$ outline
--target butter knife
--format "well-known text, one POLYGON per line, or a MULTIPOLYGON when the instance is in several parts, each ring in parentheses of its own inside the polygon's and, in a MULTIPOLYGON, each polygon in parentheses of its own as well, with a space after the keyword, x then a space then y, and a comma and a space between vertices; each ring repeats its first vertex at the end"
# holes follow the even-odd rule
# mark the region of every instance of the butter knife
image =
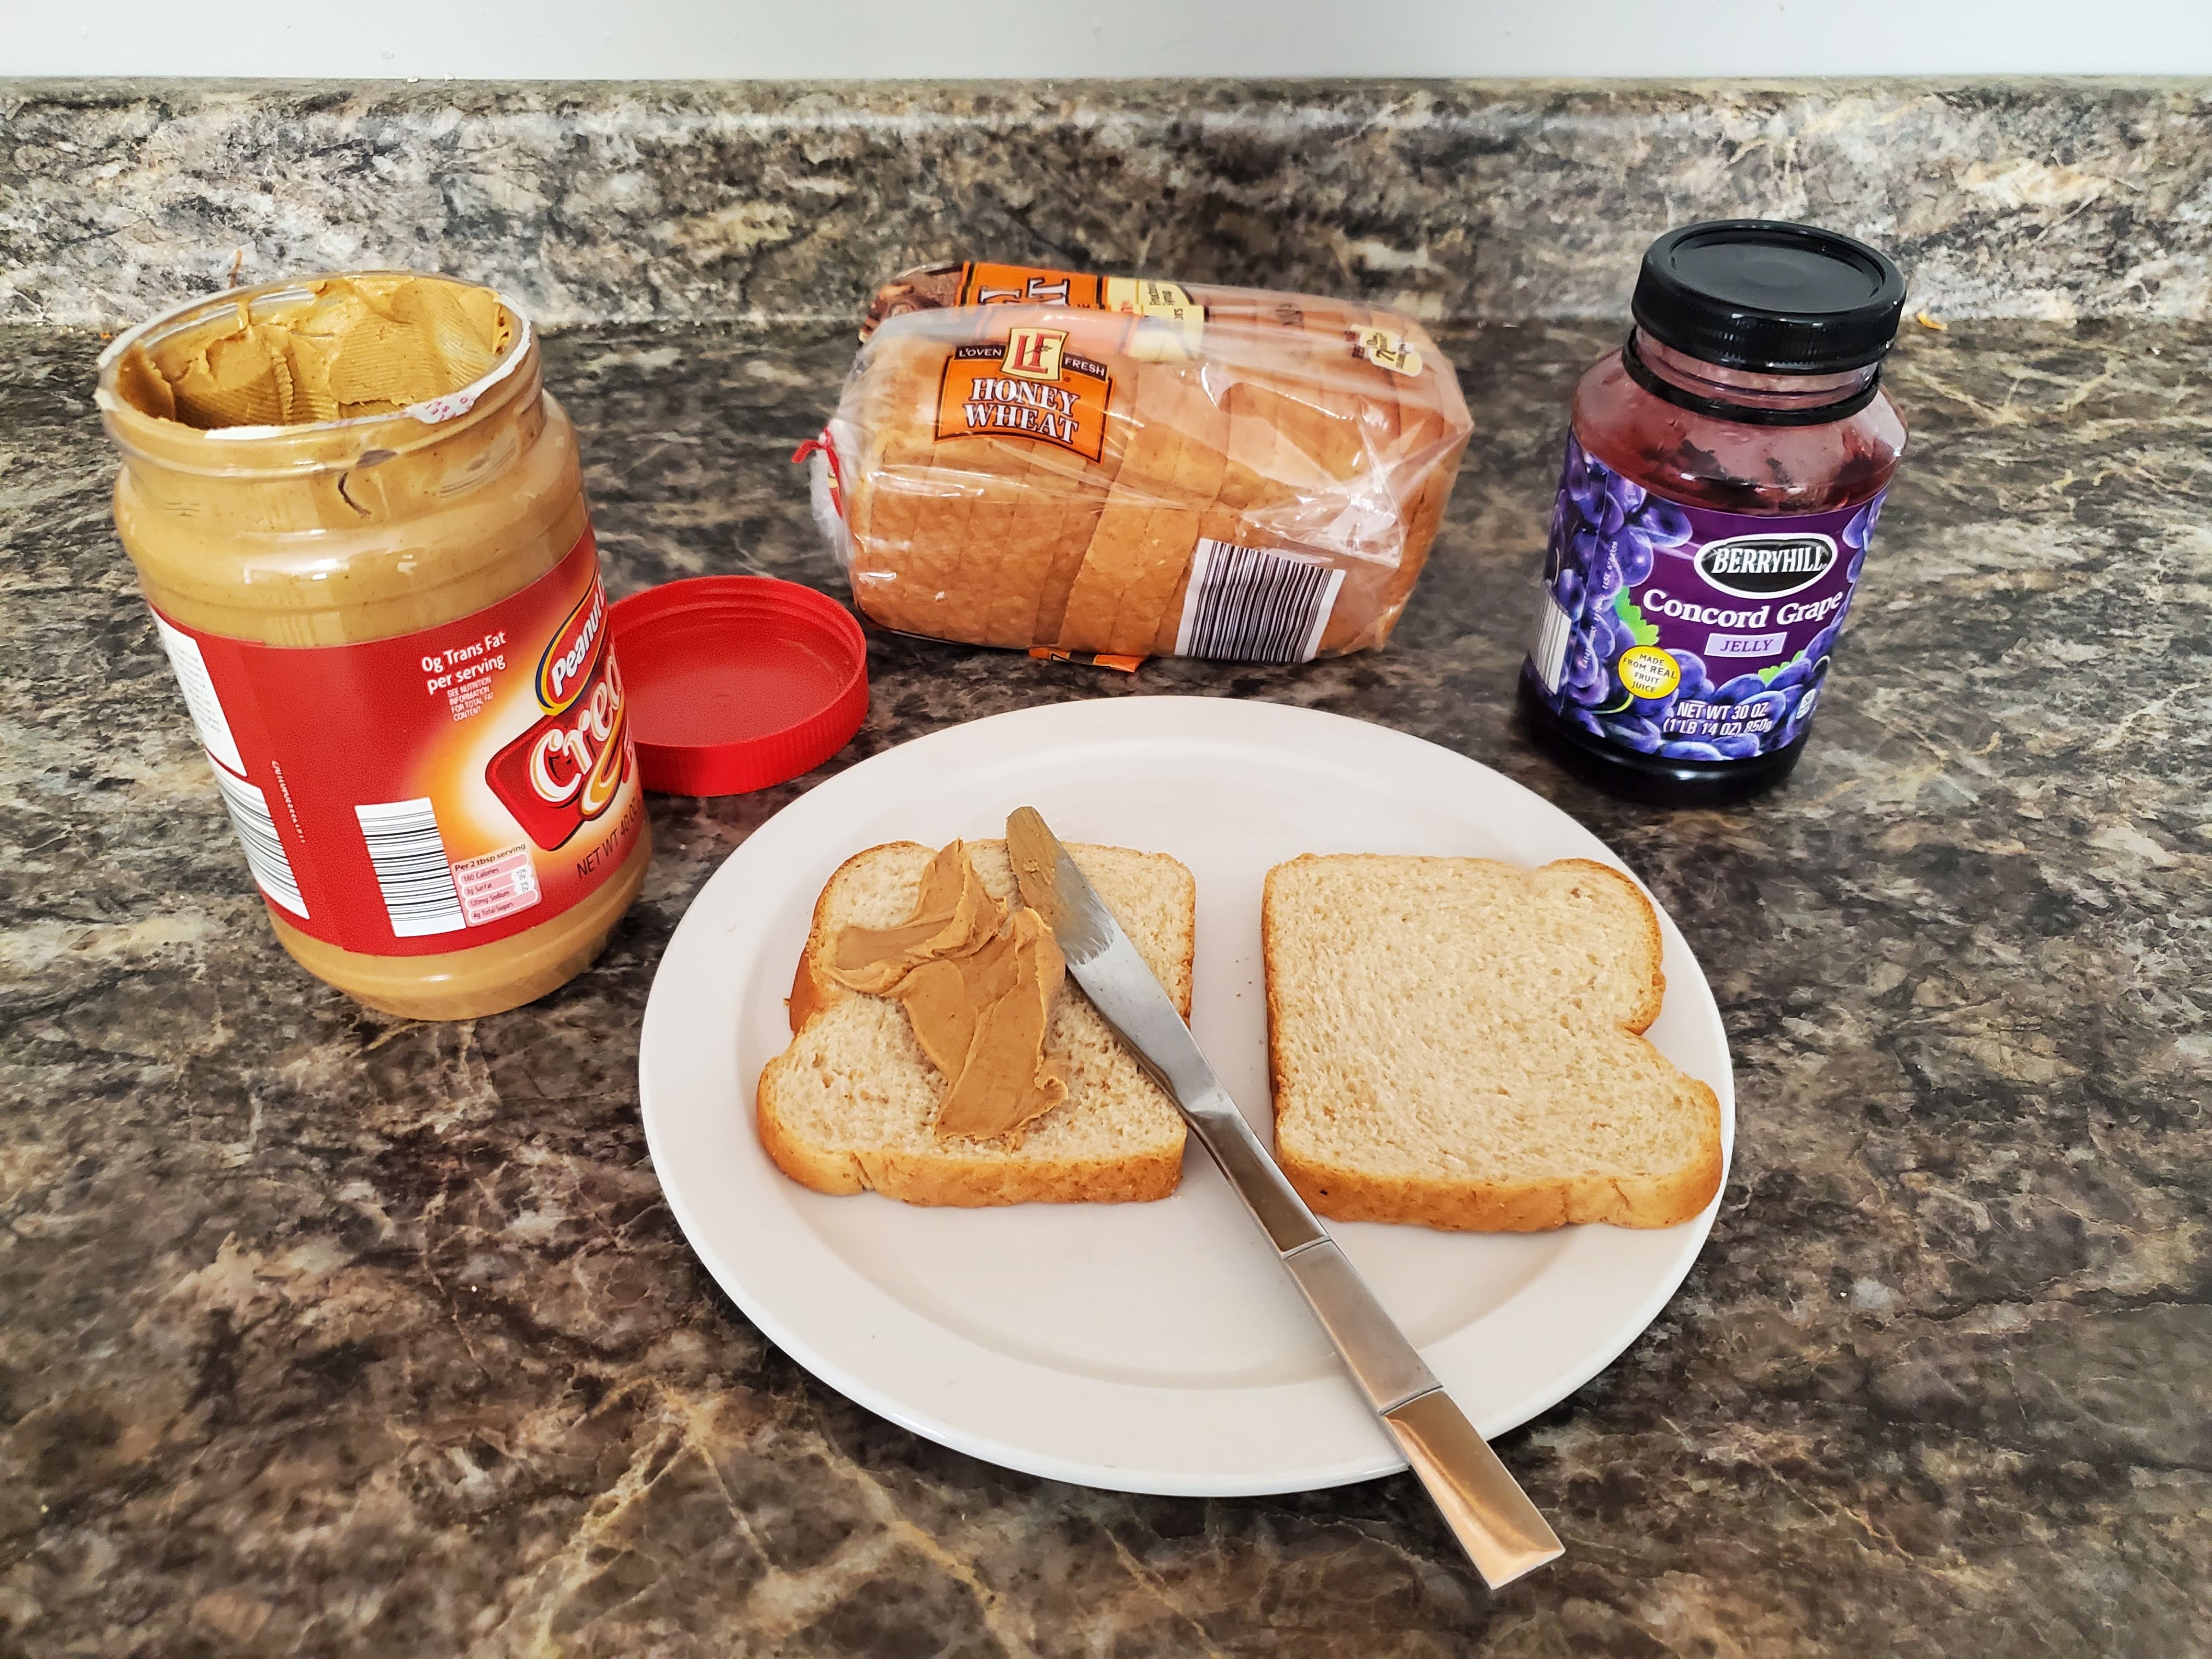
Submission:
POLYGON ((1495 1454, 1455 1403, 1273 1160, 1219 1082, 1168 994, 1117 921, 1035 809, 1023 806, 1008 817, 1006 840, 1023 898, 1052 927, 1071 975, 1150 1077, 1167 1092, 1273 1245, 1369 1404, 1422 1482, 1484 1580, 1495 1589, 1563 1553, 1559 1540, 1495 1454))

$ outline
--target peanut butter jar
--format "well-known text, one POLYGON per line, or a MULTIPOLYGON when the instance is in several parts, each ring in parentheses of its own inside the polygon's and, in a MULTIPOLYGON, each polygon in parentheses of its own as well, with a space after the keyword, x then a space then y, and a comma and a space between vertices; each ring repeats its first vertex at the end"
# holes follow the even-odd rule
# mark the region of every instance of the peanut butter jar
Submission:
POLYGON ((114 515, 278 941, 309 972, 373 1007, 405 1017, 447 1020, 502 1012, 550 992, 589 965, 638 891, 650 858, 649 836, 571 421, 543 387, 539 351, 527 318, 494 291, 437 276, 368 271, 241 289, 175 308, 118 338, 100 360, 97 403, 122 458, 114 515))

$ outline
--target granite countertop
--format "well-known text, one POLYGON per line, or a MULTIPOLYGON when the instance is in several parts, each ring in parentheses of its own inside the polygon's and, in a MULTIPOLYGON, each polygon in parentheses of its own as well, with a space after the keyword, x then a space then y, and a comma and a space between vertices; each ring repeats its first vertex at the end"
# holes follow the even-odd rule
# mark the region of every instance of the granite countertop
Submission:
MULTIPOLYGON (((410 1024, 363 1011, 295 969, 265 927, 106 515, 111 464, 88 404, 92 334, 0 330, 0 642, 13 695, 0 718, 0 1651, 101 1655, 1437 1656, 2176 1655, 2206 1652, 2212 1558, 2212 1194, 2204 993, 2212 854, 2206 818, 2212 327, 1992 321, 1909 331, 1893 375, 1915 434, 1807 761, 1782 791, 1735 811, 1669 814, 1623 805, 1567 781, 1510 728, 1510 694, 1569 386, 1615 325, 1531 325, 1447 332, 1479 428, 1432 565, 1388 650, 1301 670, 1154 664, 1135 677, 897 638, 872 639, 873 713, 839 766, 949 723, 1036 702, 1179 691, 1313 704, 1412 732, 1504 770, 1589 823, 1653 885, 1709 968, 1739 1068, 1737 1159, 1711 1243, 1673 1304, 1608 1371, 1501 1448, 1571 1546, 1563 1562, 1490 1596, 1407 1477, 1284 1498, 1206 1501, 1109 1495, 1007 1473, 922 1441, 848 1403, 775 1351, 717 1292, 678 1235, 647 1163, 635 1101, 637 1023, 660 947, 717 860, 814 778, 746 799, 653 801, 658 855, 642 899, 592 972, 538 1006, 468 1024, 410 1024)), ((850 351, 848 332, 653 325, 575 329, 548 341, 548 375, 580 421, 606 566, 617 591, 705 571, 763 570, 836 588, 787 455, 822 415, 850 351)))
POLYGON ((1638 256, 1653 236, 1685 217, 1780 216, 1850 228, 1909 271, 1915 303, 1946 318, 2212 317, 2212 79, 1838 80, 1702 82, 1381 80, 769 83, 0 82, 0 319, 111 326, 228 283, 386 263, 494 283, 547 323, 848 320, 885 276, 926 258, 974 257, 1362 297, 1431 321, 1623 317, 1638 256))

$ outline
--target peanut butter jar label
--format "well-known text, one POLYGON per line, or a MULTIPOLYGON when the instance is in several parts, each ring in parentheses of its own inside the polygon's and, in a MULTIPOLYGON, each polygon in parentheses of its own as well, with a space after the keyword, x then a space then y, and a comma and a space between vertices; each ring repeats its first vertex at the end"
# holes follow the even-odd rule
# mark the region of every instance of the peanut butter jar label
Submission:
POLYGON ((943 371, 934 431, 937 441, 963 437, 1013 438, 1055 446, 1096 462, 1102 455, 1114 380, 1104 365, 1067 350, 1067 332, 1039 327, 1013 327, 1001 342, 955 347, 947 356, 943 371))
POLYGON ((156 613, 156 623, 252 873, 274 912, 304 933, 348 951, 385 956, 431 955, 485 945, 527 930, 575 904, 614 873, 635 842, 644 816, 622 681, 610 642, 594 538, 588 526, 568 556, 528 586, 476 613, 404 635, 353 645, 281 648, 198 632, 156 613))

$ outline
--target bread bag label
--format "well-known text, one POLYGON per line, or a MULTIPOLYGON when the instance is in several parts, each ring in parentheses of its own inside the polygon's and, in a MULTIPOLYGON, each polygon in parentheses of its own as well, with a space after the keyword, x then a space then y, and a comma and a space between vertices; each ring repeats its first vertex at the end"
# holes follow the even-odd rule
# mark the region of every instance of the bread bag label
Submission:
POLYGON ((1424 363, 1419 353, 1402 336, 1376 326, 1358 331, 1354 337, 1354 351, 1367 361, 1395 373, 1411 377, 1419 375, 1424 363))
POLYGON ((1102 298, 1102 279, 1095 276, 1048 269, 975 262, 962 266, 959 283, 951 303, 959 305, 1019 304, 1025 305, 1058 305, 1088 310, 1108 309, 1102 298))
POLYGON ((1316 555, 1288 550, 1246 547, 1201 537, 1195 546, 1176 642, 1176 654, 1217 659, 1263 662, 1305 662, 1316 657, 1345 580, 1345 573, 1316 555))
POLYGON ((416 632, 352 645, 282 648, 198 632, 156 613, 156 623, 252 872, 272 908, 301 932, 346 950, 385 956, 430 955, 492 943, 540 924, 580 901, 615 872, 635 843, 644 817, 622 679, 611 648, 593 536, 588 526, 568 555, 531 584, 482 611, 416 632))
POLYGON ((1128 343, 1132 355, 1146 361, 1175 360, 1196 355, 1203 337, 1205 310, 1179 283, 1149 278, 1103 276, 1060 270, 969 261, 962 264, 926 267, 902 274, 878 289, 860 329, 863 340, 887 317, 916 310, 999 305, 1051 306, 1127 315, 1139 323, 1128 343))
POLYGON ((1066 331, 1030 326, 1011 328, 1003 341, 954 347, 944 364, 934 427, 935 440, 972 437, 1016 439, 1052 445, 1096 462, 1102 455, 1114 380, 1103 364, 1066 350, 1066 331))

